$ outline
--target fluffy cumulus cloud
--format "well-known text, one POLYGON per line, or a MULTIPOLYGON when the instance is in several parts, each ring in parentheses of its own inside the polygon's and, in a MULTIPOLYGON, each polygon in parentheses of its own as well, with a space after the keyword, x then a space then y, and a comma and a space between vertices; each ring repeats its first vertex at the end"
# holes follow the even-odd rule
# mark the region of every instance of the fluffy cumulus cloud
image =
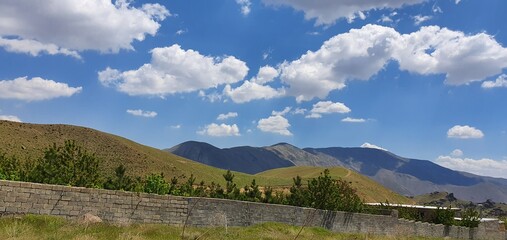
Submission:
POLYGON ((471 127, 467 125, 461 126, 463 125, 456 125, 449 129, 447 133, 447 137, 449 138, 468 139, 476 139, 483 138, 484 136, 483 132, 481 130, 474 128, 476 127, 471 127))
POLYGON ((465 158, 458 156, 439 156, 434 162, 440 165, 454 170, 467 172, 479 175, 496 177, 507 178, 507 160, 495 160, 486 158, 478 159, 465 158))
POLYGON ((79 57, 76 51, 95 50, 106 53, 115 53, 122 49, 133 49, 132 44, 134 40, 143 41, 147 35, 155 35, 160 26, 159 22, 170 16, 170 12, 162 5, 146 3, 139 7, 130 6, 131 1, 123 0, 112 1, 94 0, 85 1, 77 0, 60 1, 56 0, 37 1, 23 0, 5 0, 0 2, 0 46, 4 47, 7 51, 27 53, 33 55, 37 55, 41 53, 70 55, 75 57, 79 57))
POLYGON ((322 114, 339 113, 347 113, 351 111, 345 104, 338 102, 324 101, 320 101, 315 104, 314 104, 312 109, 310 110, 310 114, 305 117, 308 118, 321 118, 322 114))
POLYGON ((11 115, 0 115, 0 120, 3 120, 15 122, 22 122, 19 117, 11 115))
POLYGON ((224 94, 232 99, 236 103, 243 103, 248 102, 253 100, 264 99, 270 99, 285 96, 285 91, 283 88, 279 89, 272 88, 271 86, 263 85, 253 82, 245 80, 242 85, 236 88, 232 88, 230 85, 226 85, 223 91, 224 94))
POLYGON ((362 123, 366 122, 366 120, 362 118, 355 118, 348 117, 344 118, 341 120, 342 122, 355 123, 362 123))
POLYGON ((483 88, 487 89, 492 88, 496 88, 507 87, 507 76, 506 74, 502 74, 494 81, 484 81, 481 86, 483 88))
POLYGON ((284 87, 277 89, 265 84, 271 82, 279 75, 279 71, 271 66, 265 66, 260 68, 258 74, 250 80, 245 81, 238 87, 234 88, 229 85, 226 86, 223 91, 223 94, 229 97, 236 103, 243 103, 248 102, 253 100, 264 99, 269 99, 286 96, 284 87))
POLYGON ((129 109, 125 111, 127 112, 127 113, 132 115, 135 116, 150 118, 153 118, 157 116, 157 112, 151 111, 146 111, 139 109, 133 110, 129 109))
POLYGON ((264 84, 273 81, 279 75, 279 71, 276 69, 268 65, 267 65, 260 68, 258 73, 256 77, 255 77, 250 81, 254 82, 258 84, 264 84))
POLYGON ((364 0, 360 1, 340 0, 323 0, 319 1, 297 0, 262 0, 266 5, 275 6, 288 6, 293 8, 298 11, 303 11, 307 20, 316 19, 316 25, 329 25, 335 23, 338 19, 345 18, 350 22, 357 17, 364 19, 364 14, 363 12, 371 10, 388 8, 393 9, 402 7, 406 5, 412 5, 421 3, 427 0, 364 0))
POLYGON ((238 116, 238 113, 236 112, 229 112, 225 114, 219 114, 217 118, 217 120, 225 120, 230 118, 234 118, 238 116))
POLYGON ((286 118, 280 115, 274 115, 276 116, 271 116, 267 118, 260 119, 258 122, 257 128, 264 132, 274 133, 279 134, 285 136, 292 136, 292 133, 287 129, 291 126, 286 118))
POLYGON ((27 101, 36 101, 47 100, 60 97, 69 97, 80 92, 82 89, 82 87, 71 87, 67 85, 69 84, 56 82, 52 80, 47 80, 39 77, 35 77, 29 80, 27 77, 20 77, 13 80, 4 80, 0 81, 0 99, 11 99, 27 101))
POLYGON ((244 62, 231 56, 221 58, 202 55, 198 52, 190 49, 186 51, 176 44, 169 47, 156 48, 151 51, 151 62, 146 64, 135 70, 131 70, 122 72, 115 69, 108 68, 98 73, 98 78, 103 85, 113 87, 120 91, 133 96, 141 95, 154 96, 163 96, 171 94, 189 92, 216 87, 222 84, 226 84, 235 83, 244 79, 248 72, 248 68, 244 62))
POLYGON ((381 150, 385 151, 389 151, 388 150, 379 146, 366 142, 365 143, 360 146, 360 147, 365 148, 369 148, 381 150))
POLYGON ((198 134, 211 136, 215 137, 236 136, 240 136, 239 127, 235 124, 232 125, 222 124, 219 125, 215 123, 211 123, 211 124, 205 126, 202 130, 197 132, 198 134))
POLYGON ((488 77, 500 74, 507 65, 507 48, 502 47, 493 37, 485 33, 466 35, 464 33, 434 26, 423 27, 418 31, 407 34, 400 34, 393 28, 369 24, 359 29, 353 29, 348 32, 337 35, 328 40, 316 51, 309 51, 296 60, 282 63, 279 70, 282 82, 289 86, 286 90, 287 94, 295 97, 298 102, 311 100, 316 97, 322 99, 331 91, 345 87, 347 82, 353 80, 368 80, 384 68, 389 61, 398 61, 401 70, 423 75, 442 74, 446 76, 445 83, 449 85, 461 85, 483 80, 488 77))

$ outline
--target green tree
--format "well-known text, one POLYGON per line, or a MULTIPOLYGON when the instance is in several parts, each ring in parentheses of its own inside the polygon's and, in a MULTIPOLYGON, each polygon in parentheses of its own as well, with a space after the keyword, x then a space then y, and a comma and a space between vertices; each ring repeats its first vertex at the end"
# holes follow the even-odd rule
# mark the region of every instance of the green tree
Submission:
POLYGON ((100 160, 76 144, 75 141, 65 141, 64 146, 58 146, 54 144, 44 151, 44 157, 38 160, 30 171, 28 179, 34 182, 53 184, 67 185, 85 187, 96 187, 100 184, 99 171, 100 160))
POLYGON ((234 182, 233 180, 235 176, 234 175, 229 169, 223 176, 226 182, 226 187, 224 193, 225 198, 232 199, 239 199, 240 195, 240 190, 234 182))
POLYGON ((144 192, 149 193, 153 193, 161 195, 164 195, 169 193, 169 184, 165 181, 163 173, 159 174, 151 174, 147 176, 144 187, 144 192))
POLYGON ((467 208, 462 212, 461 216, 461 220, 459 224, 459 225, 472 228, 474 227, 478 227, 478 226, 480 222, 480 213, 474 208, 467 208))
POLYGON ((307 189, 304 188, 302 184, 302 179, 300 176, 296 176, 293 180, 293 184, 290 189, 290 194, 288 197, 288 203, 291 205, 296 206, 309 207, 307 193, 308 193, 307 189))
POLYGON ((245 200, 249 201, 258 202, 262 201, 262 194, 260 190, 259 191, 259 187, 256 183, 255 179, 253 179, 251 184, 249 186, 245 186, 244 191, 245 200))
POLYGON ((115 174, 113 178, 109 177, 104 184, 104 188, 107 189, 116 190, 133 191, 135 187, 135 184, 133 180, 130 176, 126 175, 126 167, 122 164, 120 164, 115 170, 115 174))
POLYGON ((22 180, 22 178, 24 174, 21 163, 17 159, 16 157, 8 157, 4 154, 0 154, 0 179, 5 180, 9 180, 18 181, 22 180))
POLYGON ((436 211, 435 216, 432 222, 436 224, 442 224, 447 226, 454 225, 454 220, 455 214, 449 205, 449 207, 447 208, 442 208, 438 207, 436 211))

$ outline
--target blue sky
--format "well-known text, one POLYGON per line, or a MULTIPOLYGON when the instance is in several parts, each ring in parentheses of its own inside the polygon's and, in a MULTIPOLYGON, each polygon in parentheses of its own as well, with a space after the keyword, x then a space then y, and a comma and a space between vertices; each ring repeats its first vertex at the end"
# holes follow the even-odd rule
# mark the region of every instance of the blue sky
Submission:
POLYGON ((479 174, 507 178, 507 109, 501 106, 507 101, 507 30, 506 1, 438 0, 368 0, 357 3, 353 1, 266 0, 174 1, 108 1, 92 0, 46 1, 9 0, 0 2, 0 119, 33 123, 60 123, 84 126, 119 135, 156 148, 166 148, 188 140, 204 141, 220 147, 245 145, 262 146, 285 142, 301 147, 358 146, 383 148, 402 156, 430 160, 447 167, 479 174))

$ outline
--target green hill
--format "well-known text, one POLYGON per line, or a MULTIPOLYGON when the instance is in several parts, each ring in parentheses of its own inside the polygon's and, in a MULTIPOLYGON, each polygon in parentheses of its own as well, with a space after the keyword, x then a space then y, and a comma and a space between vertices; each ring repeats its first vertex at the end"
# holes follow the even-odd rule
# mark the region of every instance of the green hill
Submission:
MULTIPOLYGON (((353 187, 357 189, 358 195, 367 202, 384 202, 387 200, 392 203, 403 203, 410 204, 414 203, 412 200, 398 194, 388 189, 369 178, 354 171, 340 167, 327 168, 330 170, 330 175, 334 178, 340 178, 351 183, 353 187)), ((275 169, 256 174, 256 176, 260 176, 268 178, 280 179, 285 179, 287 186, 292 184, 292 177, 298 175, 305 180, 319 176, 320 173, 324 171, 325 168, 321 167, 301 166, 293 167, 275 169)))
MULTIPOLYGON (((213 167, 189 160, 161 150, 139 144, 130 140, 114 135, 83 127, 55 124, 35 124, 0 121, 0 153, 4 153, 8 156, 14 156, 23 161, 32 161, 42 157, 44 150, 54 143, 61 146, 67 140, 74 140, 79 145, 102 160, 103 174, 112 174, 115 168, 121 164, 126 166, 130 175, 137 176, 144 176, 151 173, 158 173, 163 172, 167 178, 184 175, 189 176, 193 174, 199 183, 202 179, 209 185, 212 181, 224 185, 223 175, 225 170, 213 167)), ((292 186, 292 178, 298 175, 304 178, 317 177, 325 168, 313 167, 291 167, 268 171, 256 175, 252 175, 236 172, 234 181, 241 187, 247 185, 254 179, 262 186, 273 186, 282 188, 292 186)), ((331 174, 335 177, 341 177, 346 180, 352 182, 353 186, 357 188, 360 196, 369 202, 386 201, 404 203, 411 201, 385 188, 366 177, 343 168, 336 167, 331 169, 331 174)))
MULTIPOLYGON (((124 164, 128 170, 128 174, 135 176, 144 176, 151 173, 158 173, 162 172, 168 177, 194 174, 198 181, 203 180, 207 183, 214 181, 222 184, 224 183, 222 175, 225 171, 220 169, 201 164, 151 147, 145 146, 124 138, 92 129, 88 128, 67 125, 18 123, 6 121, 0 121, 0 153, 5 153, 9 156, 15 156, 23 161, 35 160, 43 155, 44 150, 54 143, 61 146, 67 140, 75 140, 77 144, 81 146, 88 151, 95 154, 98 158, 102 159, 103 164, 101 167, 105 173, 112 174, 115 168, 120 164, 124 164)), ((240 173, 235 173, 237 183, 246 184, 251 181, 252 176, 240 173)))

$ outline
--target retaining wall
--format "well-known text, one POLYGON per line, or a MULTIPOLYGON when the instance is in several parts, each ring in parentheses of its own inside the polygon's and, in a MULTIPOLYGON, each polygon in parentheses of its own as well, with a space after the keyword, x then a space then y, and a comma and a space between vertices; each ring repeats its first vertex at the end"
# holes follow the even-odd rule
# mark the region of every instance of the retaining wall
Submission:
POLYGON ((151 194, 104 190, 8 181, 0 181, 0 215, 21 214, 27 213, 59 216, 70 219, 75 219, 89 212, 109 222, 122 223, 160 223, 181 226, 185 224, 192 226, 248 226, 254 224, 268 222, 277 222, 300 226, 320 226, 335 232, 366 233, 389 235, 406 235, 437 237, 448 237, 458 239, 495 239, 506 240, 507 236, 505 231, 498 222, 483 224, 473 229, 461 227, 439 225, 409 221, 397 218, 397 213, 390 216, 328 211, 289 206, 247 202, 219 199, 178 197, 166 195, 162 196, 151 194))

